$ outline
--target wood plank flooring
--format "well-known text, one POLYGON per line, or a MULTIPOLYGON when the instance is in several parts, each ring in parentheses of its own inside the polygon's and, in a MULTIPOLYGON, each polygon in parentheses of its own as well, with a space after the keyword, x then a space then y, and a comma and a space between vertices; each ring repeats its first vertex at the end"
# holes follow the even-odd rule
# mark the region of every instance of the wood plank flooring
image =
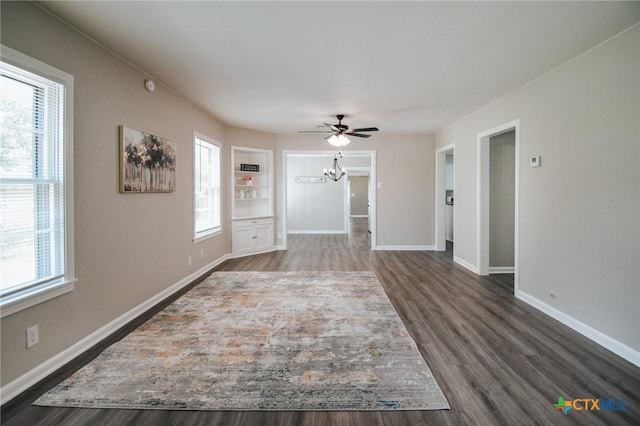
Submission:
POLYGON ((444 411, 324 412, 208 412, 55 408, 30 406, 31 401, 96 355, 89 354, 11 403, 11 407, 3 407, 2 424, 11 425, 371 425, 544 425, 586 424, 640 425, 640 369, 513 297, 513 276, 505 275, 479 277, 454 263, 450 252, 370 252, 366 222, 353 220, 350 235, 289 235, 289 250, 230 260, 219 266, 218 270, 371 270, 375 272, 394 306, 433 372, 452 408, 444 411), (567 399, 588 398, 625 399, 625 411, 572 411, 566 416, 553 407, 560 395, 567 399))

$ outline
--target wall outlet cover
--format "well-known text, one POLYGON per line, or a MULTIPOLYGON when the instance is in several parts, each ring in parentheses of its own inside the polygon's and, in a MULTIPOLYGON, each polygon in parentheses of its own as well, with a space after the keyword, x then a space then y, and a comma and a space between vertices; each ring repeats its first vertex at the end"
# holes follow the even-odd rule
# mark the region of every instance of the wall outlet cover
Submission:
POLYGON ((39 342, 39 332, 38 325, 36 325, 31 327, 26 330, 26 343, 27 349, 28 349, 35 345, 39 342))

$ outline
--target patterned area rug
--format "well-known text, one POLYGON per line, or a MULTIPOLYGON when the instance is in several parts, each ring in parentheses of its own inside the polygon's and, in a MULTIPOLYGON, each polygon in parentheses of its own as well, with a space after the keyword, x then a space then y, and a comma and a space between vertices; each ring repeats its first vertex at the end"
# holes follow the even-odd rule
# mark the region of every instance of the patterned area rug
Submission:
POLYGON ((35 405, 76 407, 186 410, 422 410, 449 409, 448 403, 374 274, 370 272, 215 272, 207 279, 127 336, 107 349, 93 361, 37 400, 35 405))

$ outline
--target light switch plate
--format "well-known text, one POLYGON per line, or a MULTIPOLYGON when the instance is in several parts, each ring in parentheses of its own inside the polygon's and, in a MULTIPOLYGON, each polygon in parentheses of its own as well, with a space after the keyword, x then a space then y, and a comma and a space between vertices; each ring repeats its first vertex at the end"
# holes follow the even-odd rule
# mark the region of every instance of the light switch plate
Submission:
POLYGON ((541 156, 537 155, 539 156, 533 156, 529 158, 529 163, 530 167, 540 167, 541 165, 541 156))

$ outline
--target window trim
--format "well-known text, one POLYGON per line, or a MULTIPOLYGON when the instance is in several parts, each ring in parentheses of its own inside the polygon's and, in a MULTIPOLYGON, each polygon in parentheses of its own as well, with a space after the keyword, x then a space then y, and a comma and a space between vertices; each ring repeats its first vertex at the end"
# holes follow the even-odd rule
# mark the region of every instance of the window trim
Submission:
POLYGON ((74 231, 73 146, 73 124, 74 76, 3 45, 0 45, 0 60, 6 63, 63 85, 64 95, 63 119, 64 125, 64 202, 65 211, 64 220, 64 248, 65 254, 64 277, 38 285, 34 285, 8 294, 0 299, 0 319, 72 291, 77 280, 75 276, 74 247, 74 231))
POLYGON ((193 184, 192 188, 193 204, 192 208, 193 212, 193 233, 192 238, 193 244, 196 244, 222 234, 223 230, 222 221, 222 169, 222 144, 214 139, 194 130, 193 145, 193 184), (220 219, 220 225, 217 227, 207 231, 198 233, 196 231, 196 196, 195 192, 196 184, 196 166, 195 162, 196 156, 195 151, 197 138, 201 140, 217 147, 219 155, 218 161, 219 165, 218 175, 219 189, 219 199, 218 199, 220 219))

